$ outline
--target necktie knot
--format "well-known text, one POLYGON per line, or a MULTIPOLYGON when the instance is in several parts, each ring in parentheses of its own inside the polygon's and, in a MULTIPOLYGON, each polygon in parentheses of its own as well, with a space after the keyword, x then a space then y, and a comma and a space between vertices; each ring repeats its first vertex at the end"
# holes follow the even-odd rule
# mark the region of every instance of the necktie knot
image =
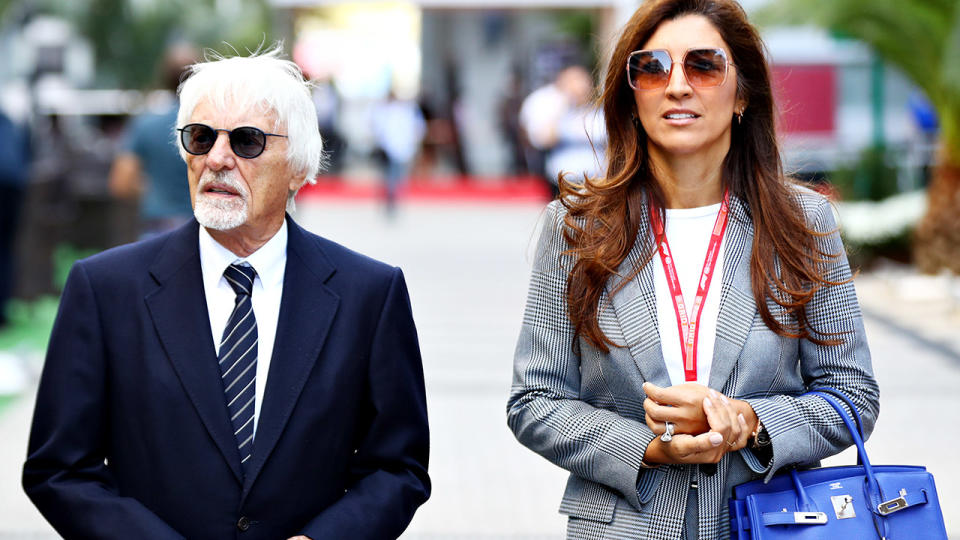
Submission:
POLYGON ((224 270, 224 276, 230 285, 238 296, 243 295, 252 296, 253 283, 256 272, 252 266, 248 266, 232 264, 224 270))

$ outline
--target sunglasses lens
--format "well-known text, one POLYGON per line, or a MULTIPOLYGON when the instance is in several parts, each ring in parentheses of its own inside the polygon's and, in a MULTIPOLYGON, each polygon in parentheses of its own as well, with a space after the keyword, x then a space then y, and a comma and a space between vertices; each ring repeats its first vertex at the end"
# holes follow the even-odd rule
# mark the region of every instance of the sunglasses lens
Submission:
POLYGON ((235 154, 244 158, 252 158, 261 154, 265 150, 266 136, 264 132, 254 127, 241 127, 233 130, 230 135, 230 141, 231 147, 235 154))
POLYGON ((713 87, 721 85, 725 80, 727 63, 722 51, 718 49, 700 49, 687 52, 683 63, 684 73, 688 81, 692 86, 701 87, 713 87))
POLYGON ((666 85, 668 81, 672 64, 669 54, 665 51, 656 50, 652 51, 640 51, 631 55, 628 61, 628 74, 630 87, 642 90, 660 88, 666 85))
POLYGON ((196 155, 206 154, 214 145, 218 134, 211 127, 200 124, 191 124, 184 127, 181 131, 181 143, 187 152, 196 155))

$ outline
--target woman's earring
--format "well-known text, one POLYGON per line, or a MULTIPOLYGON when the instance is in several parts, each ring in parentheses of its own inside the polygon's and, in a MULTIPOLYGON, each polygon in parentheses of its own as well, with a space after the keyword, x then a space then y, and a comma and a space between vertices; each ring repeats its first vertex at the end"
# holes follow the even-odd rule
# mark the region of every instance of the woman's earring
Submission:
POLYGON ((739 126, 742 122, 743 115, 743 111, 736 112, 737 122, 739 126))

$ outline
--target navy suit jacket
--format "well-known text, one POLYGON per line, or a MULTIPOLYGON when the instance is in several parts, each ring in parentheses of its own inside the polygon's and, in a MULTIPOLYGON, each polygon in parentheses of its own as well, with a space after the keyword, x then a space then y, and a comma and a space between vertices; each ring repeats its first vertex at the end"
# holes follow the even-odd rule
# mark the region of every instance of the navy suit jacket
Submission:
POLYGON ((157 238, 109 250, 75 264, 65 287, 41 379, 23 479, 26 492, 50 523, 66 538, 283 539, 300 533, 319 539, 398 537, 429 493, 427 421, 421 357, 402 272, 302 230, 288 217, 287 261, 276 337, 248 476, 244 477, 223 394, 202 282, 196 221, 157 238))

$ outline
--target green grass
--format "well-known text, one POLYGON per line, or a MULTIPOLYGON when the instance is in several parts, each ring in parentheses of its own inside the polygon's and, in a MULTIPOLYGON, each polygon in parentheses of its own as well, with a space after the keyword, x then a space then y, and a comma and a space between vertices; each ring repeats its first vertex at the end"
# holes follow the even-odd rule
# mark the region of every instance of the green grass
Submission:
MULTIPOLYGON (((45 353, 59 304, 59 297, 49 294, 29 301, 21 300, 12 300, 5 306, 8 323, 0 332, 0 352, 9 351, 17 355, 41 356, 45 353)), ((69 245, 63 243, 55 250, 52 261, 54 268, 54 286, 58 291, 62 289, 70 268, 75 260, 90 255, 93 251, 76 249, 69 245)), ((0 395, 0 414, 4 413, 14 401, 21 396, 15 395, 0 395)))
MULTIPOLYGON (((30 302, 15 300, 10 302, 7 307, 8 320, 9 324, 0 332, 0 351, 11 351, 15 354, 29 353, 41 355, 45 352, 56 313, 58 302, 57 297, 43 297, 30 302)), ((0 395, 0 415, 5 414, 10 405, 22 396, 15 395, 0 395)))
POLYGON ((0 350, 26 350, 42 354, 46 349, 53 323, 56 315, 59 299, 52 296, 44 296, 32 301, 12 300, 7 307, 9 325, 0 332, 0 350))
POLYGON ((6 395, 4 396, 0 396, 0 415, 2 415, 7 407, 21 396, 15 395, 6 395))

